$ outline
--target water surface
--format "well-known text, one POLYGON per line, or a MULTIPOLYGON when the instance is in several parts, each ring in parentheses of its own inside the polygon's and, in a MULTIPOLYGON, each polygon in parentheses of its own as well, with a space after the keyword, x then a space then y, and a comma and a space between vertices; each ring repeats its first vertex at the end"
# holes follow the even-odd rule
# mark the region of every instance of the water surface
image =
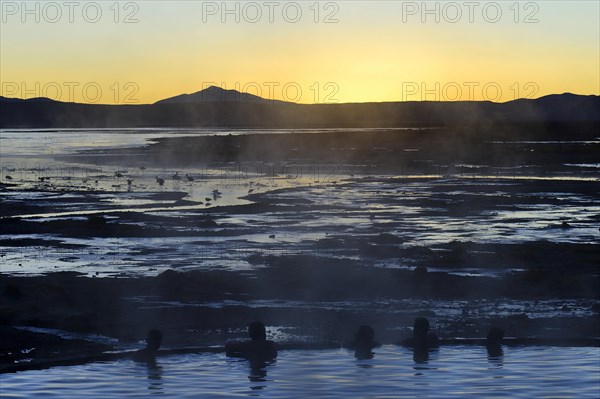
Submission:
POLYGON ((387 345, 375 350, 372 359, 356 359, 350 350, 333 350, 281 351, 276 362, 253 369, 247 361, 227 358, 220 354, 176 355, 158 358, 155 364, 146 364, 125 360, 2 375, 2 396, 9 398, 72 398, 143 397, 156 396, 181 398, 247 397, 282 398, 514 398, 597 398, 600 391, 600 348, 504 347, 504 355, 490 358, 483 347, 444 347, 429 354, 429 359, 416 362, 410 349, 387 345))

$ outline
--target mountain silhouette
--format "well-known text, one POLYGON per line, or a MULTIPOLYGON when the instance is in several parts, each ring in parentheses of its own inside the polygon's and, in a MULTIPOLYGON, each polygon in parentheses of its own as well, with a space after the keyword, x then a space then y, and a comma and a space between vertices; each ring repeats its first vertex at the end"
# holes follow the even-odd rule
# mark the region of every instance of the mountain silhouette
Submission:
POLYGON ((570 94, 551 95, 536 99, 523 99, 501 103, 484 101, 442 102, 392 102, 370 103, 314 104, 300 104, 266 100, 247 93, 233 92, 217 88, 209 88, 200 92, 166 99, 153 104, 139 105, 108 105, 67 103, 41 98, 25 100, 0 97, 0 128, 70 128, 179 127, 289 128, 311 128, 324 127, 349 128, 427 126, 457 126, 478 124, 505 123, 600 122, 600 96, 586 96, 570 94), (224 99, 212 101, 209 94, 219 96, 224 93, 224 99), (234 96, 235 101, 227 101, 228 96, 234 96))
POLYGON ((282 101, 266 99, 255 95, 234 90, 228 90, 215 86, 210 86, 210 87, 192 94, 183 94, 158 101, 154 104, 176 104, 187 103, 210 102, 239 102, 262 103, 282 103, 282 101))

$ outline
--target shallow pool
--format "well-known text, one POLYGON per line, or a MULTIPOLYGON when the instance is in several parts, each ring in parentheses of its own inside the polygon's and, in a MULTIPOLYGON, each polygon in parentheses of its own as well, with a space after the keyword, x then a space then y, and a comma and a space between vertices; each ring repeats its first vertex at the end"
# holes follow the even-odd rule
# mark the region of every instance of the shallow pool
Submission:
POLYGON ((138 363, 130 360, 122 360, 1 375, 1 395, 7 398, 78 398, 148 397, 155 394, 165 397, 190 398, 234 397, 254 396, 270 398, 451 398, 596 398, 600 397, 600 348, 506 347, 502 356, 489 357, 484 347, 464 346, 445 347, 429 354, 429 359, 414 359, 412 351, 405 348, 386 345, 374 351, 373 358, 359 360, 348 350, 329 350, 281 351, 276 362, 257 369, 244 360, 227 358, 221 354, 198 354, 166 356, 158 358, 155 364, 138 363))

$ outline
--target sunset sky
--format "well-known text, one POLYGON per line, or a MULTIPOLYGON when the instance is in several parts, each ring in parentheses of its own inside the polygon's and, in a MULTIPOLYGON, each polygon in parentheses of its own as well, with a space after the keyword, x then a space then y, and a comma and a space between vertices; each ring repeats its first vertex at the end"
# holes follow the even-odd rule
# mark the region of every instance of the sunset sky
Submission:
POLYGON ((553 93, 600 94, 600 1, 476 2, 427 2, 425 11, 422 2, 388 1, 211 2, 183 1, 91 2, 75 2, 71 9, 62 2, 26 2, 2 1, 2 20, 0 36, 0 70, 3 96, 25 98, 45 96, 64 101, 108 103, 149 103, 183 93, 192 93, 213 84, 271 98, 306 103, 423 100, 480 100, 507 101, 520 97, 538 97, 553 93))

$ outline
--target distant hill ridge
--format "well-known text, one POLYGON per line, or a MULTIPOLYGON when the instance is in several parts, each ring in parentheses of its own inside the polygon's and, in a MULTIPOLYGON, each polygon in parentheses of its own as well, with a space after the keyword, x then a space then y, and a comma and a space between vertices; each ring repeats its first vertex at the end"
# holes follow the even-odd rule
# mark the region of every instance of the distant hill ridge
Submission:
POLYGON ((0 97, 0 128, 88 127, 93 128, 142 127, 239 127, 258 128, 367 127, 437 126, 496 122, 535 123, 558 122, 600 122, 600 96, 590 95, 577 95, 570 93, 548 95, 537 99, 520 99, 502 103, 482 101, 436 102, 430 101, 323 104, 300 104, 266 99, 247 93, 212 86, 195 93, 178 95, 146 105, 112 105, 67 103, 44 98, 20 99, 0 97))

